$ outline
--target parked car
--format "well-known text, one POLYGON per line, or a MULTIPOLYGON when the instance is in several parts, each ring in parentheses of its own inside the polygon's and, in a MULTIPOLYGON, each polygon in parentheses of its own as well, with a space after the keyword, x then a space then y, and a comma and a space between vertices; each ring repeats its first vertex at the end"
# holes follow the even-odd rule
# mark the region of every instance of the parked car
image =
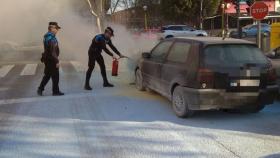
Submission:
POLYGON ((206 36, 208 35, 206 31, 202 30, 197 30, 191 27, 184 25, 166 25, 168 26, 163 26, 161 30, 161 33, 159 34, 159 38, 162 39, 175 37, 184 36, 192 37, 195 36, 206 36))
MULTIPOLYGON (((255 25, 248 25, 242 28, 242 36, 243 38, 250 37, 257 37, 258 31, 258 25, 254 24, 255 25)), ((268 24, 262 23, 261 26, 261 32, 267 34, 265 35, 270 36, 271 28, 272 27, 268 24)), ((238 32, 236 31, 232 31, 230 35, 230 37, 234 37, 234 38, 238 37, 238 32)))
POLYGON ((248 41, 237 39, 224 39, 216 37, 178 37, 163 40, 150 51, 152 52, 143 53, 138 65, 135 70, 136 86, 139 90, 151 89, 170 99, 174 110, 178 117, 187 117, 192 115, 195 111, 200 110, 220 109, 223 110, 237 110, 240 112, 258 112, 263 109, 265 105, 272 104, 278 91, 278 87, 276 83, 276 73, 270 62, 256 45, 248 41))

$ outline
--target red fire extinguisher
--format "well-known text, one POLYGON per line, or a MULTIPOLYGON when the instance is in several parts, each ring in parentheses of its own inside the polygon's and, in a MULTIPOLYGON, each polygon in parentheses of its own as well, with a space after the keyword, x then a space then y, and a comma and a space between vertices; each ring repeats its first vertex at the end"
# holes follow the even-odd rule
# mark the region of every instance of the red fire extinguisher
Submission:
POLYGON ((112 76, 118 76, 118 67, 119 63, 118 59, 113 59, 112 66, 112 76))

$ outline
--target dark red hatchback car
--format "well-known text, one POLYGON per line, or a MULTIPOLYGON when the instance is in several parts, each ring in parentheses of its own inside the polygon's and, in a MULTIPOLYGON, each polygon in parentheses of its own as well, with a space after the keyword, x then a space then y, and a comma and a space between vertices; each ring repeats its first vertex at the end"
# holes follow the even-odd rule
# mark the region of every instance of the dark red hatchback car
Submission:
POLYGON ((135 70, 136 82, 136 87, 140 90, 150 89, 155 91, 168 98, 172 101, 173 109, 178 117, 187 117, 192 115, 194 111, 201 110, 220 109, 229 111, 252 112, 258 112, 263 109, 265 105, 272 104, 278 91, 278 87, 276 83, 277 78, 276 73, 268 59, 263 54, 259 48, 254 44, 245 40, 233 39, 225 39, 213 37, 205 37, 181 38, 177 38, 167 39, 161 42, 153 48, 151 52, 141 54, 143 57, 139 62, 135 70))

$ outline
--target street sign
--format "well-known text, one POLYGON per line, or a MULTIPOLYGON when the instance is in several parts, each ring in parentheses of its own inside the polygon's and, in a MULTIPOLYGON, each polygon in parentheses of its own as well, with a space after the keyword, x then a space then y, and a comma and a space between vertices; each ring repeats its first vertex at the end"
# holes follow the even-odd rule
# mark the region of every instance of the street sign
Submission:
POLYGON ((259 1, 260 2, 255 2, 251 7, 251 16, 256 20, 262 20, 268 15, 269 9, 267 5, 263 2, 259 1))

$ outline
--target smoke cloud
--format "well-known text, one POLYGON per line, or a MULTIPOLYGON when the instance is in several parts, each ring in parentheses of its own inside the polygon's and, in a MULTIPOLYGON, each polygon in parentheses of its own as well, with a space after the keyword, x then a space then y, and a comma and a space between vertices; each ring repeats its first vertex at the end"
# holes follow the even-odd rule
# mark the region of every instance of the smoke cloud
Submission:
MULTIPOLYGON (((97 31, 95 19, 90 13, 87 5, 86 0, 1 0, 0 11, 1 26, 0 27, 0 51, 3 51, 3 44, 9 45, 16 48, 30 46, 40 46, 42 52, 42 42, 43 36, 47 31, 48 21, 57 21, 62 28, 61 32, 59 32, 58 37, 60 44, 62 59, 65 60, 76 60, 86 65, 87 61, 87 52, 93 37, 98 33, 97 31)), ((121 65, 122 69, 129 68, 129 70, 133 69, 135 62, 140 55, 140 53, 151 49, 156 42, 156 40, 149 40, 141 36, 136 39, 124 26, 108 23, 115 31, 115 36, 112 40, 114 44, 122 53, 130 58, 130 60, 122 60, 121 65)), ((106 57, 107 64, 111 66, 111 58, 106 57)), ((42 54, 38 50, 38 55, 42 54)))

